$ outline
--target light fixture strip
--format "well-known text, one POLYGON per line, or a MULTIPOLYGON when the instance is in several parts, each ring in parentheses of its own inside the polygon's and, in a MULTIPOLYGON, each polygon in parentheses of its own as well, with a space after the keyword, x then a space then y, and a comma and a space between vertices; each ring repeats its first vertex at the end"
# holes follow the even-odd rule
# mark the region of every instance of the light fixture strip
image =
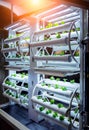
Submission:
POLYGON ((38 17, 43 17, 43 16, 48 14, 49 13, 54 12, 54 11, 63 7, 67 7, 65 5, 62 5, 58 6, 49 10, 43 12, 35 16, 38 17))
POLYGON ((68 11, 61 12, 60 15, 55 18, 48 20, 50 22, 56 22, 56 21, 60 20, 61 17, 64 16, 74 13, 74 10, 66 10, 68 11))

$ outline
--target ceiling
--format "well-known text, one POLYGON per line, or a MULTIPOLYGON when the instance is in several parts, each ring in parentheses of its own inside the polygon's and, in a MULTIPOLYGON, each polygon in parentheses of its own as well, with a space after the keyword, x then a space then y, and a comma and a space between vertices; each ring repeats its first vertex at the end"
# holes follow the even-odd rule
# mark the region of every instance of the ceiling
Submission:
POLYGON ((1 31, 3 27, 6 26, 12 22, 12 18, 13 20, 13 22, 17 20, 26 16, 27 16, 31 15, 36 14, 36 15, 46 10, 50 9, 59 5, 60 4, 65 4, 72 5, 83 8, 89 8, 89 0, 81 0, 81 4, 80 1, 76 0, 0 0, 0 29, 1 31))
POLYGON ((89 5, 88 1, 89 3, 89 0, 81 0, 81 4, 80 1, 76 0, 0 0, 0 5, 7 8, 11 10, 11 5, 13 5, 13 13, 14 13, 18 16, 24 15, 27 14, 31 14, 35 12, 37 13, 37 12, 45 10, 49 8, 55 7, 57 5, 61 3, 64 4, 64 3, 67 4, 74 4, 74 6, 79 6, 83 8, 89 8, 88 4, 89 5))

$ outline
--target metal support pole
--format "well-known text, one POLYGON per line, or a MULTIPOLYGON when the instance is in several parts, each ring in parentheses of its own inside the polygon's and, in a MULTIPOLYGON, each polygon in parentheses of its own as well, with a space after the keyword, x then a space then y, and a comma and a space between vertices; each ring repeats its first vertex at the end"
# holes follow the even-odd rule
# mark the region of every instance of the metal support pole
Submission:
POLYGON ((11 2, 11 24, 13 24, 13 4, 11 2))
POLYGON ((84 39, 86 44, 86 48, 85 57, 85 106, 86 120, 86 128, 84 129, 88 130, 89 128, 89 10, 88 13, 88 18, 87 16, 88 20, 88 29, 87 27, 88 31, 86 38, 84 39))
POLYGON ((83 95, 83 105, 82 103, 83 107, 82 114, 83 119, 82 117, 83 121, 82 119, 83 126, 82 130, 89 130, 89 11, 87 11, 87 15, 86 19, 87 17, 86 21, 87 25, 86 31, 87 29, 87 34, 83 41, 82 40, 82 44, 84 47, 84 66, 83 70, 84 70, 83 74, 84 78, 83 81, 84 81, 83 85, 84 85, 82 90, 83 94, 82 97, 83 95))

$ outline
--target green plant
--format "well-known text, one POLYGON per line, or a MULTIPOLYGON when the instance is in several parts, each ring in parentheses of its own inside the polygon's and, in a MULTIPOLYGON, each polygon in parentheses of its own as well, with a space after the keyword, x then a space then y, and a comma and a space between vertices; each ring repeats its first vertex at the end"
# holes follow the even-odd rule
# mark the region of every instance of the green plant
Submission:
POLYGON ((37 96, 37 99, 42 99, 42 96, 37 96))
POLYGON ((63 21, 61 21, 61 24, 65 24, 65 22, 63 21))
POLYGON ((24 78, 26 76, 25 73, 22 73, 21 76, 21 78, 24 78))
POLYGON ((60 78, 56 78, 56 81, 60 81, 60 78))
POLYGON ((51 84, 48 84, 49 89, 51 86, 51 84))
POLYGON ((28 88, 28 84, 25 84, 24 87, 27 88, 28 88))
POLYGON ((46 84, 47 83, 43 82, 42 81, 41 86, 45 86, 46 84))
POLYGON ((61 51, 59 55, 61 56, 65 55, 65 51, 61 51))
POLYGON ((52 110, 48 109, 46 112, 46 114, 48 114, 52 113, 52 110))
POLYGON ((50 80, 54 80, 56 79, 52 76, 51 75, 50 80))
POLYGON ((60 103, 57 104, 58 108, 60 108, 64 107, 64 105, 60 103))
POLYGON ((56 21, 53 25, 54 26, 58 26, 59 25, 56 21))
POLYGON ((78 112, 78 108, 76 108, 74 112, 77 113, 78 112))
POLYGON ((64 91, 68 90, 67 89, 66 87, 62 86, 59 88, 62 89, 64 91))
POLYGON ((46 26, 46 28, 50 28, 54 25, 52 23, 48 23, 46 26))
POLYGON ((64 120, 64 115, 60 115, 59 119, 62 121, 64 120))
POLYGON ((56 89, 60 88, 59 87, 58 83, 57 85, 56 83, 54 87, 56 88, 54 89, 56 89))
POLYGON ((55 102, 54 98, 53 100, 52 98, 50 101, 50 104, 54 104, 55 102))
POLYGON ((68 80, 64 78, 63 81, 66 82, 68 80))
POLYGON ((42 106, 42 107, 39 108, 40 111, 42 111, 46 108, 42 106))
POLYGON ((58 113, 56 112, 54 112, 53 115, 54 118, 58 117, 58 113))
POLYGON ((48 101, 46 97, 45 99, 44 97, 43 102, 47 102, 48 101))
POLYGON ((70 83, 75 83, 75 80, 70 80, 70 83))
POLYGON ((80 27, 77 27, 76 30, 79 31, 80 31, 80 27))
POLYGON ((16 76, 15 72, 14 74, 12 74, 10 75, 16 77, 16 76))
POLYGON ((61 37, 60 33, 56 33, 56 38, 61 38, 61 37))

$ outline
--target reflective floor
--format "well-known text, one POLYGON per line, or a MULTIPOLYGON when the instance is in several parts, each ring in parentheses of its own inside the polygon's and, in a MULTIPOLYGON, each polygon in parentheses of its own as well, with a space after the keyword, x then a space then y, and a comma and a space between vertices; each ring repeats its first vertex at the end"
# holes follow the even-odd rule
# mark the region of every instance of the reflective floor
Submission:
POLYGON ((65 129, 51 122, 51 123, 48 122, 44 120, 40 121, 42 122, 37 123, 33 121, 28 118, 28 112, 25 108, 21 107, 18 105, 11 105, 13 106, 8 106, 3 108, 3 110, 19 121, 26 126, 31 130, 65 130, 65 129))

